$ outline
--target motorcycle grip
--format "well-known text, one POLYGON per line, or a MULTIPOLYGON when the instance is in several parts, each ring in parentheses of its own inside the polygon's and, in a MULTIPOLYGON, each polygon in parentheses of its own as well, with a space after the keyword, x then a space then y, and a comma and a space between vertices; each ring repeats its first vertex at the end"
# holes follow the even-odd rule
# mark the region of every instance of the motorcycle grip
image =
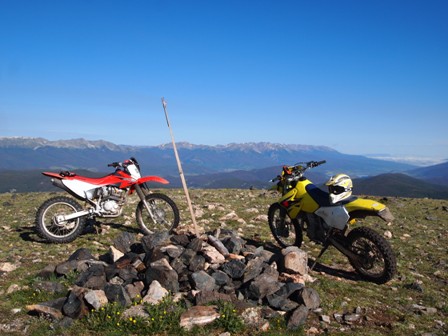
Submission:
POLYGON ((309 165, 309 167, 313 168, 325 163, 326 163, 326 160, 321 160, 323 161, 312 161, 309 165))

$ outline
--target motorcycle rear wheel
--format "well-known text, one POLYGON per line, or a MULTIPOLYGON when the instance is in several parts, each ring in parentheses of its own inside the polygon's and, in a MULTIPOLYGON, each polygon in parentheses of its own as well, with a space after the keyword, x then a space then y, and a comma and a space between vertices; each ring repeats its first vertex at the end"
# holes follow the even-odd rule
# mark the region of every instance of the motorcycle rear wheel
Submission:
POLYGON ((379 284, 383 284, 392 279, 395 274, 397 269, 395 256, 389 243, 382 236, 372 229, 367 227, 358 227, 349 232, 347 236, 348 248, 359 257, 355 260, 349 260, 351 264, 362 277, 367 280, 379 284))
POLYGON ((178 226, 180 218, 178 208, 174 201, 165 194, 157 193, 154 193, 146 195, 145 199, 151 210, 152 215, 148 213, 143 201, 140 201, 136 209, 136 219, 139 226, 145 235, 148 235, 158 231, 166 231, 170 233, 178 226))
POLYGON ((286 210, 277 203, 273 203, 270 207, 268 211, 268 220, 270 229, 275 239, 279 245, 283 248, 290 246, 295 246, 300 247, 303 240, 303 236, 302 229, 297 219, 291 219, 287 214, 286 210))
POLYGON ((70 214, 83 210, 80 204, 71 198, 63 196, 58 196, 47 200, 40 206, 36 214, 36 231, 40 237, 51 243, 68 243, 76 239, 83 231, 85 224, 85 217, 81 217, 66 221, 62 221, 58 222, 56 217, 70 214))

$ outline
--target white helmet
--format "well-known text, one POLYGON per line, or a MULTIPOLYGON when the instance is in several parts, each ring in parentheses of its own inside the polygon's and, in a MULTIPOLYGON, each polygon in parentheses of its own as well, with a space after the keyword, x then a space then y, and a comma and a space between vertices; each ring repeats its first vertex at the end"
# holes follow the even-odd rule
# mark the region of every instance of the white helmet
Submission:
POLYGON ((344 174, 338 174, 331 177, 326 183, 327 187, 328 186, 330 201, 333 205, 338 202, 351 196, 352 192, 353 184, 351 179, 348 175, 344 174))

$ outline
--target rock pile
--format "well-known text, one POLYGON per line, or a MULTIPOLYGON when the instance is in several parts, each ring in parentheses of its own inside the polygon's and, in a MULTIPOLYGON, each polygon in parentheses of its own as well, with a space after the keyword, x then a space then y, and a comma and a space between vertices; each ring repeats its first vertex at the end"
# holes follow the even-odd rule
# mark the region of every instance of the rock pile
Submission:
MULTIPOLYGON (((58 283, 49 281, 54 275, 61 277, 76 271, 78 276, 68 293, 56 300, 29 306, 28 309, 52 316, 57 319, 77 319, 87 315, 91 309, 99 309, 107 303, 116 302, 127 308, 140 297, 139 302, 157 304, 167 293, 172 293, 176 299, 185 300, 186 306, 191 308, 181 317, 180 324, 188 329, 197 323, 209 323, 220 315, 206 305, 214 301, 223 300, 233 302, 243 316, 249 316, 245 322, 261 329, 269 329, 269 318, 281 314, 286 314, 289 328, 294 329, 304 323, 310 310, 318 308, 320 304, 319 296, 313 289, 306 287, 303 279, 307 276, 307 254, 297 248, 284 249, 281 254, 251 245, 231 231, 197 237, 189 234, 177 234, 157 233, 144 237, 138 242, 135 235, 128 233, 123 233, 115 240, 108 253, 95 258, 88 249, 82 248, 77 250, 64 262, 54 266, 48 266, 38 274, 43 280, 36 285, 47 291, 63 291, 58 283)), ((137 310, 134 305, 126 314, 142 314, 143 309, 137 310)))

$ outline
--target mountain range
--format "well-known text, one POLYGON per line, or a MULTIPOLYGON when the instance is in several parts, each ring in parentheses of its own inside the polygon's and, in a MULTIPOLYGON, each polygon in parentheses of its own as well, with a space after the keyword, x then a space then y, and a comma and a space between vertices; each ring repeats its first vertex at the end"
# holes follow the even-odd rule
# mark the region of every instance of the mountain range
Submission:
MULTIPOLYGON (((265 188, 271 185, 268 181, 280 172, 282 165, 291 165, 298 162, 326 160, 328 162, 306 175, 317 184, 322 183, 335 173, 344 172, 357 181, 359 189, 372 178, 387 175, 388 185, 406 178, 406 183, 399 183, 393 190, 412 189, 410 179, 416 180, 414 184, 419 185, 419 191, 404 192, 411 197, 429 197, 425 190, 431 190, 434 185, 443 189, 432 193, 436 198, 444 198, 444 187, 448 188, 448 163, 427 167, 418 167, 403 163, 369 158, 361 155, 343 154, 329 147, 293 144, 253 143, 232 144, 215 146, 197 145, 183 142, 176 144, 189 187, 196 188, 243 188, 250 187, 265 188), (437 197, 439 192, 443 196, 437 197)), ((87 176, 99 176, 110 172, 107 164, 116 161, 123 161, 130 157, 137 157, 144 175, 158 175, 168 178, 171 182, 171 186, 181 186, 172 144, 164 144, 157 146, 140 146, 118 145, 103 140, 93 141, 82 139, 51 141, 42 138, 4 137, 0 139, 0 193, 13 189, 20 191, 43 191, 49 181, 39 173, 44 170, 58 171, 63 170, 84 171, 87 176)), ((374 195, 381 182, 369 187, 368 193, 374 195)))

